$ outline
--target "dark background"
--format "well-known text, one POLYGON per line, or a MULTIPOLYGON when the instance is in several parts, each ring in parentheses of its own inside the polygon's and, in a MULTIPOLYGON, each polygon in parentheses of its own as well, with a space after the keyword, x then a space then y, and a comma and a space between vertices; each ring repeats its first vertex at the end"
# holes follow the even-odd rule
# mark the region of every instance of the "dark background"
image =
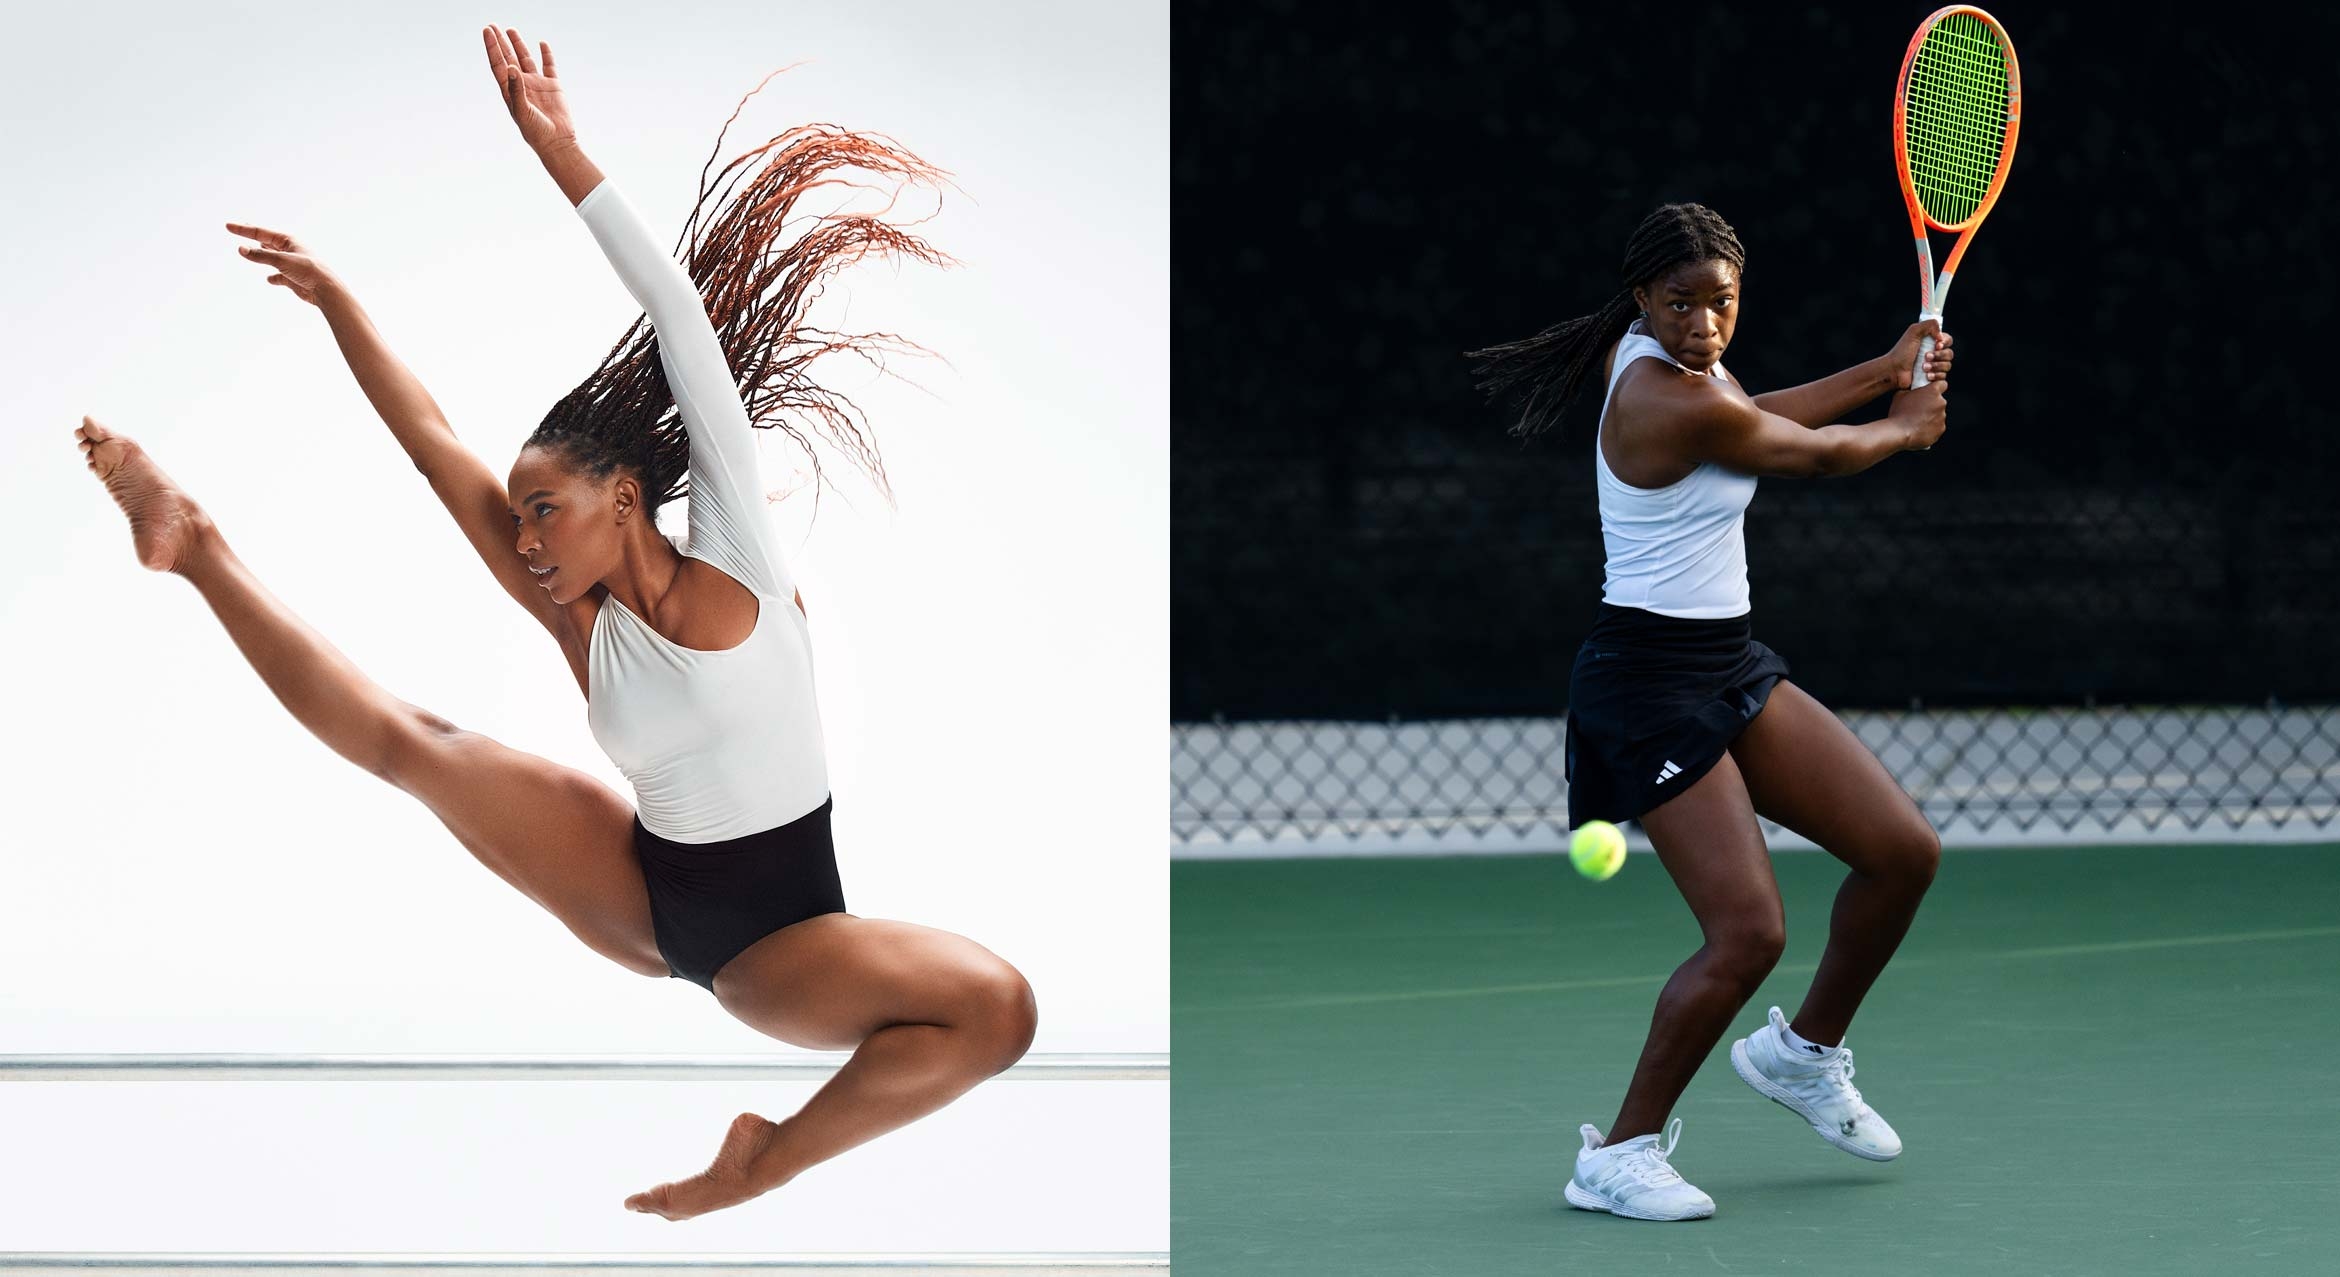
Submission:
MULTIPOLYGON (((1526 445, 1504 433, 1515 414, 1481 397, 1462 353, 1592 310, 1615 291, 1626 235, 1659 202, 1697 199, 1732 221, 1747 252, 1740 325, 1725 364, 1754 393, 1805 382, 1885 352, 1916 315, 1914 256, 1893 169, 1890 102, 1903 49, 1931 5, 1352 5, 1179 0, 1173 11, 1173 719, 1554 714, 1601 590, 1602 556, 1589 449, 1602 389, 1594 377, 1562 429, 1526 445)), ((1836 480, 1764 479, 1746 519, 1755 633, 1789 659, 1798 682, 1835 706, 2298 700, 2340 695, 2332 649, 2340 559, 2327 381, 2335 359, 2332 12, 2129 8, 2117 28, 2088 25, 2085 9, 1997 3, 2021 59, 2025 107, 2009 187, 1971 244, 1945 311, 1960 354, 1943 444, 1836 480)))

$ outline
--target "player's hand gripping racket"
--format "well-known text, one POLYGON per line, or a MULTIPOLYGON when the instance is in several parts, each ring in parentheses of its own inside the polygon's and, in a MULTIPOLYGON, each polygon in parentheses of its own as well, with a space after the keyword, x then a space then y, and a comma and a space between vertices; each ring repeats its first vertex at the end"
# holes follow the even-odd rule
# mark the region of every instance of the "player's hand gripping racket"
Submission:
MULTIPOLYGON (((2002 191, 2015 148, 2021 97, 2017 59, 2011 43, 2000 23, 1979 8, 1953 4, 1936 11, 1921 24, 1905 55, 1894 102, 1895 147, 1901 187, 1910 217, 1920 269, 1922 320, 1940 320, 1952 278, 1974 233, 2002 191), (1927 235, 1928 228, 1960 234, 1936 280, 1927 235)), ((1936 342, 1922 338, 1911 382, 1912 388, 1928 384, 1924 365, 1936 342)))

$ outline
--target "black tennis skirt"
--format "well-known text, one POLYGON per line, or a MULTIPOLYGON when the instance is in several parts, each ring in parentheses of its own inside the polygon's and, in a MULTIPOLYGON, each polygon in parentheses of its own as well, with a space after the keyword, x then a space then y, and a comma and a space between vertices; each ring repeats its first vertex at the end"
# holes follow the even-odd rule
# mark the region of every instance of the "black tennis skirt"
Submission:
POLYGON ((1572 668, 1565 752, 1570 827, 1594 820, 1617 822, 1638 818, 1694 784, 1721 759, 1730 743, 1762 709, 1777 682, 1788 675, 1787 662, 1752 636, 1748 618, 1702 619, 1676 618, 1605 603, 1572 668))
POLYGON ((676 843, 647 830, 637 815, 633 823, 634 845, 645 876, 656 943, 672 974, 713 990, 714 977, 726 963, 765 936, 807 918, 846 910, 830 832, 833 796, 805 816, 762 832, 710 843, 676 843))

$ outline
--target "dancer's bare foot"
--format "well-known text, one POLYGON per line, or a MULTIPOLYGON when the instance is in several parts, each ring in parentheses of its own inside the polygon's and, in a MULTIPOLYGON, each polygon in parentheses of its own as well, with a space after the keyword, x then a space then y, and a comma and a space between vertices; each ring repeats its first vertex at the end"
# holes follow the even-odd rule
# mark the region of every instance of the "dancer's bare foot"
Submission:
POLYGON ((750 1112, 735 1118, 709 1170, 685 1180, 665 1184, 628 1198, 625 1204, 629 1210, 657 1214, 674 1222, 746 1202, 785 1183, 787 1176, 775 1173, 765 1155, 780 1130, 779 1125, 750 1112))
POLYGON ((97 475, 129 519, 140 564, 156 571, 174 572, 186 567, 200 534, 212 527, 208 514, 161 470, 134 440, 115 433, 86 416, 75 432, 88 468, 97 475))

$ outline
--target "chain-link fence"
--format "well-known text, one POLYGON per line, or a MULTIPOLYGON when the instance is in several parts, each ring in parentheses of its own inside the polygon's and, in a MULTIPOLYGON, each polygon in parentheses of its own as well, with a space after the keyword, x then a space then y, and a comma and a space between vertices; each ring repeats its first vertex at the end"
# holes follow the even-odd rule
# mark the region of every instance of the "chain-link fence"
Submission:
MULTIPOLYGON (((1838 711, 1951 841, 2201 837, 2340 837, 2340 665, 2326 636, 2340 630, 2340 507, 2302 492, 2303 473, 2246 484, 2231 459, 2216 486, 2003 485, 1975 475, 1937 488, 1882 474, 1848 483, 1766 483, 1745 521, 1756 636, 1786 656, 1798 684, 1838 711)), ((1359 469, 1211 459, 1181 468, 1173 712, 1173 837, 1184 855, 1206 848, 1548 848, 1566 832, 1561 732, 1571 664, 1601 589, 1601 532, 1591 513, 1589 442, 1565 457, 1439 458, 1359 469)))
MULTIPOLYGON (((1855 711, 1841 716, 1902 784, 1949 843, 2207 837, 2286 839, 2340 837, 2340 705, 2308 707, 2109 707, 2054 709, 1855 711)), ((1286 722, 1174 725, 1171 735, 1172 837, 1182 851, 1548 849, 1563 845, 1567 832, 1561 718, 1478 718, 1396 723, 1286 722)))

